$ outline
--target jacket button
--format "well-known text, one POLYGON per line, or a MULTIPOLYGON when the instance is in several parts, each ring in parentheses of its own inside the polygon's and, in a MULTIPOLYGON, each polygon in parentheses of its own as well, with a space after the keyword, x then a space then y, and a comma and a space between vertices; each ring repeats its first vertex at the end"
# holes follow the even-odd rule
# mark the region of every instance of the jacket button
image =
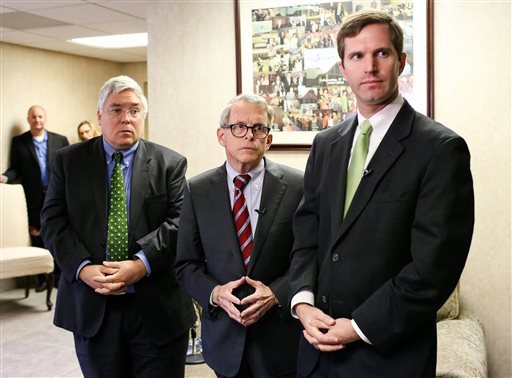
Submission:
POLYGON ((334 253, 332 256, 332 260, 333 262, 337 262, 339 259, 339 255, 338 253, 334 253))
POLYGON ((321 298, 322 301, 325 305, 327 302, 327 298, 324 294, 321 298))

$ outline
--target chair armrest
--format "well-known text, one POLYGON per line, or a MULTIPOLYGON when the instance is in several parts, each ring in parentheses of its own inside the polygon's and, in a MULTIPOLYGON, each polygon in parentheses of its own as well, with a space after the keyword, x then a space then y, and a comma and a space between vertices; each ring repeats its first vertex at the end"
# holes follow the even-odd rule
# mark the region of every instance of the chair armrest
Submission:
POLYGON ((441 320, 437 324, 437 335, 438 339, 437 362, 436 376, 446 378, 487 377, 487 360, 484 333, 482 326, 478 319, 474 315, 468 314, 462 314, 456 319, 441 320))

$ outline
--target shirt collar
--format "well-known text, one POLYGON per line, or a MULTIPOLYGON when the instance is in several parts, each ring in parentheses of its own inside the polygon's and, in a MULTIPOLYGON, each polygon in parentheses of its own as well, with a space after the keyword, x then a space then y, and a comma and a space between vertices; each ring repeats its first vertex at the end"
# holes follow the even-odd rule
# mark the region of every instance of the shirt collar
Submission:
MULTIPOLYGON (((132 163, 134 159, 135 153, 138 147, 140 141, 137 141, 134 145, 129 148, 125 150, 121 150, 123 156, 122 163, 123 165, 128 166, 132 163)), ((112 162, 114 153, 118 151, 113 148, 113 147, 109 145, 107 141, 103 138, 102 138, 104 150, 105 150, 105 156, 107 165, 112 162)))
POLYGON ((48 139, 48 135, 46 130, 44 130, 44 132, 42 136, 37 136, 39 137, 32 136, 33 141, 37 143, 42 143, 47 141, 48 139))
MULTIPOLYGON (((389 128, 402 106, 404 102, 403 98, 399 93, 396 98, 382 109, 368 119, 372 126, 373 130, 380 128, 389 128)), ((358 125, 361 125, 366 118, 358 111, 358 125)))
MULTIPOLYGON (((263 177, 262 172, 264 171, 265 165, 264 159, 262 159, 257 166, 247 173, 251 176, 251 183, 253 183, 257 185, 260 185, 263 177)), ((228 176, 230 182, 233 182, 233 179, 237 176, 241 174, 242 173, 237 172, 229 163, 226 159, 226 168, 228 176)))

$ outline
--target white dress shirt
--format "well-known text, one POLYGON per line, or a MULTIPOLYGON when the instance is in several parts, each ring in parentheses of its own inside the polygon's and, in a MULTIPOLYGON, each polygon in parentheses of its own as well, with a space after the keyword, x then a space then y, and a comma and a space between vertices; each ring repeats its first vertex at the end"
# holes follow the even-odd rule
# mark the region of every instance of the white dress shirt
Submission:
MULTIPOLYGON (((252 235, 254 237, 259 217, 259 213, 255 210, 260 210, 259 206, 261 201, 262 189, 264 178, 264 168, 265 166, 263 158, 257 166, 246 174, 251 175, 251 179, 244 189, 243 191, 246 201, 250 218, 252 235)), ((227 182, 229 193, 231 209, 233 208, 234 202, 234 192, 235 188, 233 180, 237 176, 241 174, 237 171, 226 160, 227 182)), ((217 307, 217 305, 213 303, 213 291, 211 292, 209 303, 213 306, 217 307)))

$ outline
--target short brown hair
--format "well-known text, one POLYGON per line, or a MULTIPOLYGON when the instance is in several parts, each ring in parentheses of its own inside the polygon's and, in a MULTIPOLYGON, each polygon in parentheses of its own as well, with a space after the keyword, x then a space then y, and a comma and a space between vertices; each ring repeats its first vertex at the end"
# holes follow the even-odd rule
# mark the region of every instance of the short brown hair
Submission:
POLYGON ((388 26, 392 43, 398 55, 399 60, 402 55, 403 49, 403 32, 397 21, 392 17, 382 11, 368 10, 363 10, 350 15, 345 18, 337 35, 337 43, 338 53, 343 66, 344 62, 345 38, 349 37, 353 37, 359 34, 364 27, 373 24, 387 24, 388 26))

